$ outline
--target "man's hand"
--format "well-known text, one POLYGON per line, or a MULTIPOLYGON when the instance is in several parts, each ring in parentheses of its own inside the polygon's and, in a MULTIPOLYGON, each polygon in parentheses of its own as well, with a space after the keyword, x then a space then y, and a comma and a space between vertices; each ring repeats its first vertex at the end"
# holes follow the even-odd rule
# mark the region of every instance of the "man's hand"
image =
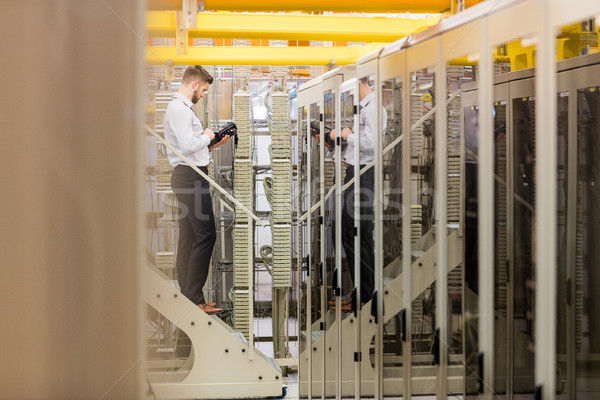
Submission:
POLYGON ((334 141, 335 143, 336 137, 336 130, 335 128, 331 130, 330 135, 330 139, 334 141))
POLYGON ((221 141, 210 147, 209 146, 209 150, 213 150, 212 149, 217 147, 223 144, 228 142, 230 140, 231 136, 227 135, 225 135, 221 141))
POLYGON ((346 127, 342 129, 341 135, 344 140, 348 140, 348 137, 353 133, 351 129, 347 127, 346 127))
POLYGON ((210 128, 208 128, 203 131, 203 134, 207 135, 210 139, 212 142, 213 138, 214 140, 215 134, 210 128))

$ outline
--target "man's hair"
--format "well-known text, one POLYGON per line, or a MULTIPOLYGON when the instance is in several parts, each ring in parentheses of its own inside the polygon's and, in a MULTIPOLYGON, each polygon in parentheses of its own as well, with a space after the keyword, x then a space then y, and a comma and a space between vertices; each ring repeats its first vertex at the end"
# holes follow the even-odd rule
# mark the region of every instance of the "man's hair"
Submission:
POLYGON ((362 77, 364 78, 360 78, 359 82, 367 85, 369 84, 369 80, 368 77, 362 77))
POLYGON ((199 65, 193 66, 188 66, 184 72, 182 80, 182 84, 188 84, 196 80, 197 80, 211 84, 213 83, 213 78, 208 71, 206 71, 203 67, 199 65))

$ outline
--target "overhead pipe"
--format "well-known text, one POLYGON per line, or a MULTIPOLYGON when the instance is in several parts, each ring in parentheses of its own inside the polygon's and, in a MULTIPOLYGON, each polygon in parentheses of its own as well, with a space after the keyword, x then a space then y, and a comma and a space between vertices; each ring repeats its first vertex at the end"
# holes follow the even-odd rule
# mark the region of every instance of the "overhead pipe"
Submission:
MULTIPOLYGON (((271 14, 204 13, 197 14, 196 28, 187 29, 189 38, 233 38, 254 39, 309 40, 342 41, 377 42, 392 42, 416 31, 435 24, 440 20, 439 15, 420 19, 350 16, 271 14)), ((175 37, 177 29, 176 12, 146 12, 146 21, 147 33, 148 37, 175 37)))
MULTIPOLYGON (((307 11, 320 12, 324 11, 345 12, 355 12, 392 13, 404 12, 437 13, 451 10, 452 0, 373 0, 369 1, 359 0, 338 0, 334 1, 312 0, 292 0, 288 1, 274 0, 256 0, 252 1, 242 0, 197 0, 199 10, 247 11, 307 11)), ((159 11, 182 11, 182 0, 148 0, 148 10, 159 11)), ((484 0, 465 0, 465 6, 470 7, 484 0)))
POLYGON ((175 47, 146 47, 146 62, 150 65, 166 65, 170 61, 176 65, 286 65, 292 66, 323 65, 342 65, 353 64, 362 56, 384 46, 386 43, 372 43, 364 46, 352 46, 320 47, 316 46, 272 47, 188 47, 188 55, 177 55, 175 47))

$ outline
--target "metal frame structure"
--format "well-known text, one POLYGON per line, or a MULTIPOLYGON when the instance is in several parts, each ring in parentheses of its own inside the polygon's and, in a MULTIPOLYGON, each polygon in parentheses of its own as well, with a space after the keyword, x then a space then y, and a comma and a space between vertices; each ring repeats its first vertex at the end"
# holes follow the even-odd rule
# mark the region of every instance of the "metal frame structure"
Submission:
MULTIPOLYGON (((298 92, 297 102, 299 110, 304 107, 306 119, 306 130, 303 135, 298 129, 298 143, 302 142, 306 143, 307 152, 306 163, 306 203, 307 211, 305 215, 297 215, 297 222, 299 229, 303 229, 300 225, 306 220, 305 235, 302 235, 306 241, 306 264, 306 320, 305 343, 306 341, 304 356, 301 351, 298 358, 299 371, 303 371, 309 384, 306 390, 308 398, 312 398, 313 384, 313 359, 317 359, 317 353, 312 348, 313 324, 311 307, 313 302, 312 297, 313 285, 312 281, 319 278, 312 274, 314 261, 312 257, 313 252, 312 237, 314 207, 312 203, 312 177, 310 169, 312 165, 312 161, 311 157, 312 141, 310 130, 312 107, 316 105, 319 111, 323 109, 322 100, 322 78, 318 77, 303 85, 304 90, 298 92)), ((299 349, 303 349, 300 344, 299 349)), ((301 179, 299 174, 298 181, 301 179)))
MULTIPOLYGON (((325 126, 325 93, 335 102, 334 113, 334 123, 339 134, 339 88, 344 78, 354 74, 354 68, 340 67, 331 71, 302 87, 298 94, 298 108, 308 107, 307 115, 312 115, 311 106, 318 104, 319 110, 319 125, 321 133, 318 150, 319 156, 319 194, 317 203, 308 205, 309 209, 308 213, 299 217, 299 223, 305 220, 313 221, 312 213, 317 213, 318 224, 314 228, 319 230, 320 275, 318 279, 320 289, 319 298, 319 309, 321 318, 314 322, 307 320, 307 329, 306 338, 312 338, 312 329, 316 327, 320 331, 319 338, 313 346, 306 345, 305 357, 301 355, 300 359, 311 360, 318 357, 320 361, 317 366, 310 367, 309 376, 312 376, 312 370, 316 367, 322 383, 321 392, 323 396, 331 391, 325 383, 329 380, 323 379, 323 371, 331 370, 329 363, 335 364, 336 387, 340 389, 342 380, 341 373, 343 362, 339 347, 342 342, 342 326, 336 321, 341 321, 341 303, 340 299, 341 283, 341 221, 340 217, 341 201, 341 164, 337 162, 335 185, 326 191, 325 182, 325 152, 324 137, 326 133, 325 126), (331 233, 327 229, 336 229, 336 240, 334 261, 336 274, 331 276, 337 308, 334 314, 327 309, 328 291, 328 276, 327 264, 328 254, 327 239, 331 233), (335 227, 326 227, 327 208, 333 193, 334 209, 336 223, 335 227), (327 343, 327 351, 322 349, 323 343, 327 343)), ((309 149, 317 143, 307 134, 307 161, 309 168, 313 165, 309 155, 313 152, 309 149)), ((308 187, 312 188, 312 172, 307 170, 308 187)), ((335 146, 336 158, 340 159, 340 146, 335 146)), ((309 249, 313 242, 311 237, 307 237, 309 249)), ((310 292, 312 305, 312 289, 307 286, 307 292, 310 292)), ((312 226, 309 221, 307 230, 312 231, 312 226)), ((308 393, 312 393, 312 385, 309 384, 308 393)), ((312 200, 312 193, 309 192, 308 198, 312 200)), ((311 361, 307 361, 308 365, 313 365, 311 361)), ((300 365, 302 371, 303 365, 301 360, 300 365)))
MULTIPOLYGON (((597 78, 600 67, 600 55, 591 55, 564 61, 557 64, 557 83, 555 99, 568 99, 567 122, 564 115, 557 119, 568 126, 567 139, 563 131, 562 146, 557 154, 557 162, 562 162, 567 171, 566 176, 557 176, 557 191, 560 179, 567 183, 565 193, 555 195, 566 202, 567 214, 562 216, 565 220, 562 237, 557 236, 558 246, 567 238, 563 248, 556 247, 557 255, 563 255, 565 264, 557 265, 557 271, 561 271, 562 276, 557 276, 557 286, 553 296, 556 300, 556 318, 563 317, 556 322, 557 351, 565 351, 556 355, 556 373, 557 395, 561 393, 562 398, 578 398, 576 381, 581 378, 576 374, 582 357, 578 356, 577 341, 581 336, 576 327, 583 311, 578 308, 573 294, 577 289, 578 264, 582 262, 578 257, 577 238, 583 228, 578 226, 579 186, 578 175, 582 158, 578 135, 578 118, 581 114, 577 104, 579 90, 597 87, 600 82, 597 78)), ((497 360, 496 365, 505 366, 504 370, 495 370, 494 387, 496 392, 516 393, 524 391, 528 384, 532 391, 535 385, 533 370, 529 376, 517 374, 523 349, 517 347, 524 341, 516 326, 515 295, 519 279, 515 270, 517 266, 515 237, 516 223, 514 215, 515 204, 524 202, 516 194, 515 182, 510 177, 516 174, 514 154, 506 154, 507 178, 505 182, 508 195, 506 199, 507 207, 505 211, 507 218, 508 246, 505 250, 510 266, 506 280, 507 302, 506 317, 499 316, 497 306, 495 312, 495 348, 505 348, 506 359, 497 360)), ((494 83, 493 102, 505 104, 507 115, 507 147, 512 149, 517 145, 514 137, 517 133, 513 125, 518 118, 514 102, 535 99, 535 73, 530 69, 499 76, 494 83)), ((463 106, 467 107, 479 104, 477 90, 480 81, 465 88, 463 106)), ((494 175, 495 182, 502 182, 502 177, 494 175)), ((539 315, 538 306, 536 302, 535 315, 539 315)), ((556 214, 562 210, 557 204, 556 214)))
MULTIPOLYGON (((335 369, 336 393, 340 393, 339 389, 340 381, 341 361, 338 357, 342 331, 340 325, 335 323, 341 319, 341 304, 340 297, 335 292, 335 287, 341 287, 341 281, 333 274, 336 270, 341 277, 341 256, 339 257, 341 242, 340 236, 341 232, 341 223, 338 217, 341 200, 339 189, 340 182, 341 163, 336 163, 335 172, 335 183, 332 188, 326 189, 325 174, 325 137, 328 133, 326 128, 327 116, 327 97, 334 103, 333 113, 334 119, 333 123, 339 135, 339 93, 337 89, 343 77, 343 73, 340 68, 346 69, 346 67, 339 67, 322 75, 323 85, 322 83, 323 108, 321 122, 321 132, 319 145, 321 169, 321 179, 320 216, 323 222, 321 226, 321 259, 322 265, 321 272, 322 276, 321 305, 321 314, 324 321, 323 341, 329 343, 330 347, 337 351, 323 352, 324 357, 321 371, 323 371, 323 383, 327 380, 326 376, 328 371, 335 369), (333 315, 329 314, 328 305, 329 292, 328 283, 328 262, 329 257, 327 243, 331 243, 330 235, 328 235, 327 228, 335 230, 335 239, 334 266, 331 277, 331 286, 333 290, 337 307, 333 315), (327 216, 331 201, 325 198, 330 191, 335 189, 334 203, 335 227, 328 226, 328 220, 327 216), (331 327, 337 325, 339 329, 333 330, 330 334, 331 327), (332 369, 330 363, 334 364, 332 369)), ((340 155, 339 146, 336 145, 335 154, 338 160, 340 155)), ((327 394, 326 388, 322 393, 327 394)))
MULTIPOLYGON (((404 294, 412 303, 410 287, 414 287, 417 294, 422 292, 429 285, 434 274, 434 266, 436 262, 438 247, 434 246, 421 257, 413 266, 421 265, 418 272, 410 280, 400 276, 383 289, 383 263, 381 259, 378 261, 377 272, 378 277, 377 281, 379 293, 383 294, 388 312, 384 315, 382 303, 378 304, 374 314, 370 315, 369 304, 354 318, 350 317, 342 320, 338 317, 343 332, 355 332, 357 341, 360 345, 357 349, 345 348, 339 350, 344 354, 338 354, 342 359, 342 365, 346 365, 354 360, 356 367, 354 377, 349 374, 348 369, 341 369, 341 381, 327 379, 327 389, 325 393, 330 394, 337 386, 338 390, 337 395, 352 395, 352 386, 354 386, 354 396, 369 395, 381 396, 385 393, 399 394, 403 392, 402 386, 404 381, 400 379, 394 379, 389 388, 384 391, 383 386, 383 381, 380 377, 384 374, 375 372, 366 356, 369 352, 370 342, 371 337, 377 337, 377 319, 380 323, 381 328, 394 315, 402 310, 402 300, 397 294, 402 292, 403 286, 409 288, 404 294), (365 360, 361 355, 365 353, 365 360), (380 391, 376 395, 376 390, 380 391)), ((449 256, 453 266, 460 264, 460 253, 455 250, 461 248, 459 237, 455 233, 450 239, 452 252, 449 256)), ((367 67, 358 68, 357 77, 368 76, 376 77, 377 67, 377 60, 374 56, 367 67)), ((417 372, 421 380, 417 385, 419 393, 431 393, 432 384, 438 380, 431 376, 428 381, 422 379, 426 377, 422 372, 417 372)), ((301 98, 303 91, 312 91, 315 99, 318 94, 317 83, 313 83, 300 90, 299 108, 310 102, 301 98)), ((393 147, 399 145, 402 140, 397 140, 385 149, 379 144, 379 158, 393 147)), ((381 345, 378 359, 379 369, 383 371, 383 352, 382 339, 379 339, 381 345)), ((354 80, 341 86, 339 92, 349 89, 356 84, 354 80)), ((333 340, 327 340, 326 350, 337 348, 333 340)), ((323 344, 318 341, 310 354, 320 350, 323 344)), ((303 393, 304 371, 301 367, 300 373, 301 379, 301 393, 303 393)), ((381 226, 377 235, 376 241, 381 242, 381 226)), ((391 56, 389 65, 394 65, 397 60, 391 56)), ((356 177, 361 172, 358 165, 355 165, 356 177)), ((357 258, 355 268, 359 265, 358 252, 355 252, 357 258)), ((411 263, 410 256, 402 261, 411 263)), ((378 163, 374 162, 366 168, 371 168, 378 163)), ((410 220, 410 216, 405 214, 404 219, 410 220)), ((376 201, 382 202, 380 195, 376 201)), ((355 199, 356 204, 360 203, 359 199, 355 199)), ((359 282, 354 282, 358 289, 359 282)), ((375 191, 381 194, 381 189, 375 191)), ((404 196, 411 196, 407 192, 404 196)), ((382 330, 379 337, 383 337, 382 330)), ((325 91, 322 85, 320 90, 325 91)), ((347 333, 343 336, 348 339, 347 333)), ((357 219, 361 215, 355 215, 357 219)), ((394 72, 393 68, 388 70, 394 72)), ((359 212, 357 207, 355 213, 359 212)), ((411 267, 405 269, 410 271, 411 267)), ((311 209, 316 210, 317 206, 311 209)), ((360 275, 355 271, 356 276, 360 275)), ((304 357, 308 358, 309 354, 304 357)), ((355 184, 359 184, 358 180, 355 184)))
MULTIPOLYGON (((555 95, 557 88, 555 33, 560 27, 600 15, 600 4, 585 0, 570 8, 557 2, 537 0, 513 1, 497 1, 485 2, 441 23, 436 27, 397 42, 358 60, 356 78, 372 76, 377 89, 383 81, 392 77, 402 77, 405 96, 410 94, 408 86, 412 72, 432 66, 435 72, 434 105, 447 103, 447 67, 454 59, 466 57, 476 62, 478 78, 477 104, 492 104, 500 98, 493 92, 494 78, 493 49, 499 45, 520 39, 537 44, 535 78, 536 117, 535 132, 537 151, 535 170, 536 179, 535 192, 536 201, 534 229, 535 248, 544 250, 535 252, 535 336, 534 391, 542 399, 553 399, 556 392, 556 302, 547 300, 555 297, 557 284, 556 267, 556 194, 555 190, 557 153, 556 140, 547 140, 556 136, 556 108, 555 95)), ((494 340, 495 325, 494 216, 494 122, 492 107, 479 107, 478 216, 479 234, 478 321, 480 364, 477 378, 484 398, 493 398, 495 385, 500 373, 494 370, 496 344, 494 340)), ((448 219, 446 213, 448 179, 446 169, 447 109, 437 106, 435 110, 436 172, 436 244, 431 250, 431 263, 437 277, 436 322, 440 344, 436 394, 441 398, 456 392, 456 384, 464 379, 455 379, 450 372, 448 362, 450 357, 444 344, 449 339, 447 312, 449 307, 448 292, 448 274, 453 267, 462 262, 462 255, 452 254, 462 249, 462 227, 451 235, 447 234, 448 219)), ((366 368, 361 369, 362 384, 355 382, 361 393, 381 398, 394 392, 391 382, 383 379, 383 332, 380 325, 394 308, 395 299, 388 295, 385 299, 385 315, 382 301, 376 308, 377 324, 359 330, 362 336, 374 334, 375 340, 375 362, 372 376, 366 368)), ((379 294, 384 290, 381 254, 381 190, 376 189, 375 221, 376 265, 376 288, 379 294)), ((400 285, 404 304, 408 304, 419 289, 414 285, 416 269, 411 264, 411 247, 403 248, 403 272, 404 284, 400 285)), ((421 392, 417 387, 423 383, 417 379, 418 369, 404 368, 401 387, 405 397, 421 392)), ((409 104, 406 100, 403 105, 403 147, 406 155, 410 150, 410 122, 407 116, 409 104)), ((382 145, 378 143, 375 164, 377 188, 381 189, 382 175, 381 165, 382 145)), ((340 395, 349 395, 348 383, 342 370, 342 383, 330 386, 340 395)), ((410 181, 410 159, 403 158, 404 181, 410 181)), ((410 215, 404 215, 403 236, 409 235, 410 215)), ((402 198, 409 205, 412 187, 407 184, 402 198)), ((403 354, 403 365, 413 365, 409 351, 403 354)), ((510 394, 516 385, 511 377, 506 384, 510 394)), ((341 323, 349 328, 353 316, 347 316, 341 323)), ((345 341, 352 331, 342 326, 345 341)), ((514 364, 513 355, 508 354, 507 365, 514 364)), ((321 392, 321 396, 332 394, 330 389, 321 392)), ((507 321, 506 331, 512 330, 511 322, 507 321)), ((509 308, 513 294, 508 290, 509 308)), ((367 355, 370 342, 361 340, 366 346, 367 355)), ((406 341, 405 349, 410 349, 410 341, 406 341)), ((574 211, 570 208, 569 225, 574 211)), ((380 108, 382 99, 379 95, 377 102, 380 108)), ((303 377, 301 369, 301 394, 303 377)), ((574 236, 572 226, 569 235, 574 236)), ((318 378, 313 375, 308 381, 318 378)))
POLYGON ((151 306, 167 318, 175 323, 177 327, 187 334, 192 343, 192 353, 184 364, 173 364, 173 372, 148 373, 152 390, 158 399, 184 399, 280 396, 285 395, 281 370, 278 365, 259 351, 240 334, 236 332, 219 318, 207 315, 170 285, 168 279, 153 266, 149 265, 142 270, 143 287, 143 299, 151 306))

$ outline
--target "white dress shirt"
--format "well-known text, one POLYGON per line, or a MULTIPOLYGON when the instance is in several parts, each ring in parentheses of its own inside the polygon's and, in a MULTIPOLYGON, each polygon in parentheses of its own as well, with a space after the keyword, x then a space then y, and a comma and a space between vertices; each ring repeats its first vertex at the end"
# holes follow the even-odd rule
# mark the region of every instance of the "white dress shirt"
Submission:
MULTIPOLYGON (((377 130, 377 117, 375 100, 375 93, 371 92, 359 102, 359 131, 360 147, 359 151, 360 157, 360 165, 365 165, 374 160, 375 140, 374 132, 377 130)), ((356 135, 353 131, 348 137, 347 142, 348 144, 342 157, 343 161, 354 166, 354 147, 356 135)), ((381 140, 383 140, 383 135, 387 126, 387 112, 382 107, 381 120, 381 132, 382 130, 381 140)))
MULTIPOLYGON (((203 134, 204 130, 202 124, 192 108, 192 101, 185 96, 179 93, 175 93, 173 100, 169 103, 164 116, 164 135, 166 140, 177 149, 186 157, 190 159, 195 166, 207 166, 210 160, 208 145, 211 141, 208 135, 203 134)), ((167 148, 167 154, 170 164, 174 167, 181 164, 187 165, 183 160, 167 148)))

